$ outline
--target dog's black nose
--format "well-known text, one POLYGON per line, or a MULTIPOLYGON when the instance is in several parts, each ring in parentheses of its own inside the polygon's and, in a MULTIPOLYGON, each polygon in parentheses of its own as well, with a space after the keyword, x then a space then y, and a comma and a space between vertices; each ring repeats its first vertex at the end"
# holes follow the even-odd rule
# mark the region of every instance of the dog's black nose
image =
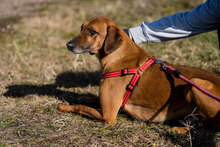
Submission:
POLYGON ((69 50, 72 50, 74 47, 74 43, 70 42, 69 41, 66 45, 69 50))

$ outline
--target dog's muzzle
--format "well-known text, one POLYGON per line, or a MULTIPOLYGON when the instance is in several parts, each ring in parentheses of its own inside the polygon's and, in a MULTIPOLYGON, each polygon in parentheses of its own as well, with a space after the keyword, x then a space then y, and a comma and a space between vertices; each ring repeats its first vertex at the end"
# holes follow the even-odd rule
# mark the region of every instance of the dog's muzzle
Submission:
MULTIPOLYGON (((75 54, 78 54, 90 52, 90 51, 89 47, 88 49, 83 49, 75 46, 77 45, 73 42, 71 41, 66 44, 66 45, 68 49, 69 50, 75 54)), ((95 53, 90 53, 92 55, 95 53)))
POLYGON ((72 51, 73 49, 74 47, 75 49, 75 44, 72 42, 68 42, 66 45, 68 49, 68 50, 72 51))

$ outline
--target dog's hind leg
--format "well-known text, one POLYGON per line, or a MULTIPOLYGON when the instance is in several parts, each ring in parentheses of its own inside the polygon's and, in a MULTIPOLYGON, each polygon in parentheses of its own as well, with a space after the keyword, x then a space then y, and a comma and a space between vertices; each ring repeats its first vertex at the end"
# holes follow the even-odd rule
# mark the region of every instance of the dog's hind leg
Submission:
MULTIPOLYGON (((192 87, 192 89, 188 92, 187 96, 187 100, 192 106, 197 108, 197 112, 199 113, 203 120, 204 121, 206 121, 210 123, 215 127, 219 128, 220 130, 220 102, 206 95, 194 87, 192 87)), ((197 79, 199 78, 195 78, 190 80, 195 83, 202 88, 208 91, 217 96, 220 96, 220 85, 218 85, 215 83, 211 82, 207 80, 197 79)))

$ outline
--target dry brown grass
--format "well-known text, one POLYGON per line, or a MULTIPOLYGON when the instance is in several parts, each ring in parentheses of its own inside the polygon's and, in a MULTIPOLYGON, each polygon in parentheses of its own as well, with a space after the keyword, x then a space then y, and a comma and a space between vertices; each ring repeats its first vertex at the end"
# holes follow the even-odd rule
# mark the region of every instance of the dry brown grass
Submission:
MULTIPOLYGON (((56 110, 56 105, 61 102, 74 104, 76 98, 82 95, 98 95, 98 86, 100 75, 100 69, 99 64, 96 58, 87 54, 75 55, 66 50, 65 43, 78 33, 81 25, 84 21, 91 17, 99 15, 104 15, 111 18, 124 28, 138 25, 144 20, 151 21, 160 17, 171 14, 177 11, 184 11, 190 9, 202 1, 178 0, 169 1, 165 0, 146 1, 142 0, 131 1, 121 0, 106 1, 99 0, 95 1, 91 0, 76 0, 74 1, 45 3, 41 3, 28 15, 18 17, 12 17, 0 21, 0 49, 1 55, 0 68, 0 146, 73 146, 71 145, 90 146, 189 146, 191 141, 194 146, 220 146, 220 133, 213 130, 208 130, 199 128, 186 135, 181 136, 167 131, 171 126, 167 123, 155 124, 134 120, 121 111, 117 118, 117 122, 113 127, 106 124, 76 115, 65 113, 61 113, 56 110)), ((220 53, 218 49, 216 32, 212 32, 190 38, 157 44, 145 44, 141 46, 156 56, 173 63, 190 65, 220 73, 220 53)))

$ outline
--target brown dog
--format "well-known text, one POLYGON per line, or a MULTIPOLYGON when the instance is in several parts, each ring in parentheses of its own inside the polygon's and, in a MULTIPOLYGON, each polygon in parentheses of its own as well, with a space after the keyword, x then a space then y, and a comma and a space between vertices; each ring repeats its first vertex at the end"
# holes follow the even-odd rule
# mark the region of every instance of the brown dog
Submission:
MULTIPOLYGON (((220 128, 220 102, 209 97, 183 81, 168 74, 160 70, 160 64, 154 64, 145 71, 141 76, 129 99, 126 104, 122 109, 133 117, 144 121, 161 122, 179 118, 189 115, 195 108, 203 120, 210 123, 215 127, 220 128)), ((152 55, 139 47, 132 41, 122 29, 111 20, 105 17, 96 17, 86 22, 82 25, 80 34, 70 41, 67 44, 68 49, 77 54, 85 52, 88 52, 97 56, 100 62, 103 74, 116 71, 119 71, 125 68, 135 69, 138 68, 148 60, 152 55)), ((127 76, 103 79, 100 81, 100 94, 99 98, 101 106, 100 110, 95 109, 82 105, 75 105, 77 106, 60 104, 58 106, 58 111, 77 113, 112 124, 114 123, 118 112, 122 104, 126 89, 127 84, 131 81, 132 75, 127 75, 127 76)), ((166 63, 174 68, 179 70, 183 75, 203 88, 215 95, 220 97, 220 76, 216 74, 192 67, 173 65, 166 63)), ((87 96, 80 99, 89 99, 87 96)))

